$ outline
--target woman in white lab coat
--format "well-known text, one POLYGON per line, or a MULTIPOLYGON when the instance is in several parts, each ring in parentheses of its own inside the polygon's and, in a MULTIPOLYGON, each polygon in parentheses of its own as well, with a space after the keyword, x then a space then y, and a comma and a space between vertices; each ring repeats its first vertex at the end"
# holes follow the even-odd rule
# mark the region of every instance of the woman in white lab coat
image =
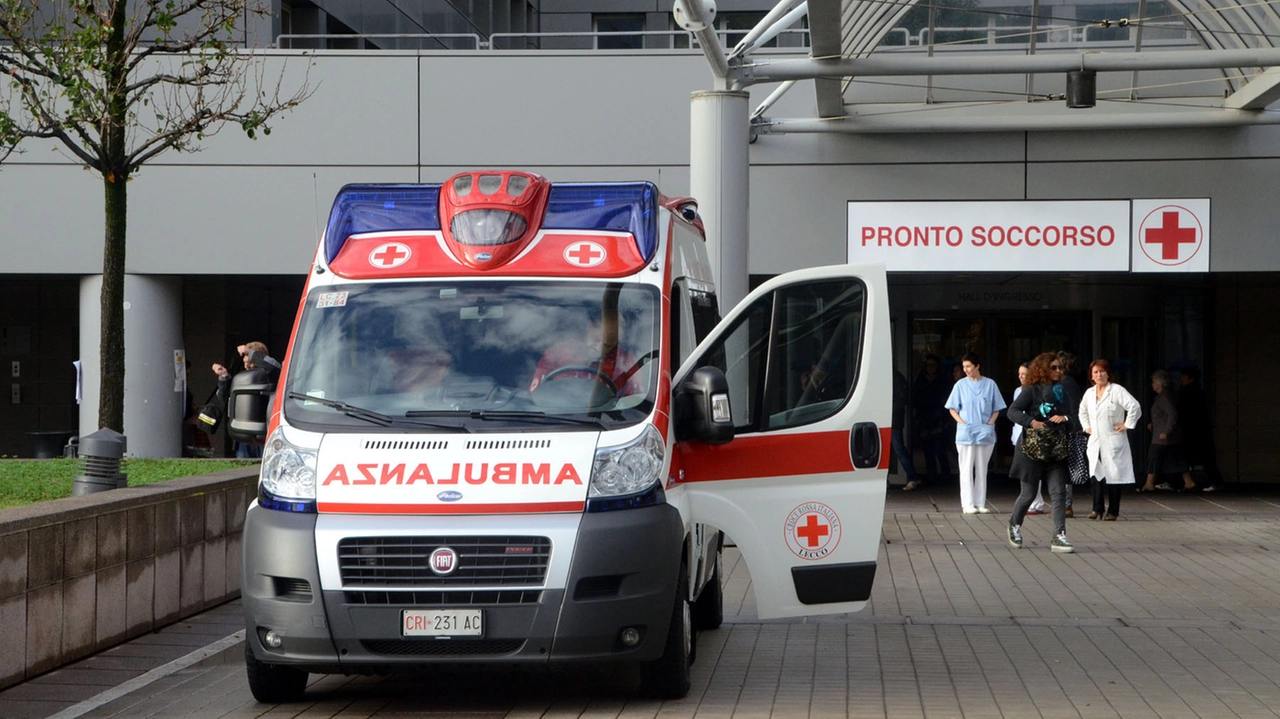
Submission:
POLYGON ((1087 516, 1091 519, 1117 520, 1122 486, 1136 484, 1136 479, 1127 432, 1135 428, 1142 413, 1139 402, 1122 386, 1113 382, 1109 363, 1103 358, 1090 363, 1089 372, 1094 385, 1083 393, 1079 411, 1079 417, 1083 431, 1088 434, 1087 454, 1092 487, 1093 511, 1087 516))

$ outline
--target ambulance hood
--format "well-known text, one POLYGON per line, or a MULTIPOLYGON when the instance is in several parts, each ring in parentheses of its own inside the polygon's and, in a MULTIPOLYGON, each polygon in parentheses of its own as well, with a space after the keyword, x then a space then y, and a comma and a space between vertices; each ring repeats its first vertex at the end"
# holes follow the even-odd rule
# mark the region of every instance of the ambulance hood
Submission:
POLYGON ((323 437, 317 457, 317 509, 320 513, 459 514, 578 512, 584 510, 599 432, 573 432, 569 433, 523 433, 452 436, 329 433, 323 437))

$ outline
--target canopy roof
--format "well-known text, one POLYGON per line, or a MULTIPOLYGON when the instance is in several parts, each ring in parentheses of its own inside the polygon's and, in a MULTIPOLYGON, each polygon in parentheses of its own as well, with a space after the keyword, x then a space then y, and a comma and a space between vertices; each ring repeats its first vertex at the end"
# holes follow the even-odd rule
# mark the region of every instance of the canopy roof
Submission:
MULTIPOLYGON (((1076 130, 1157 127, 1225 126, 1280 123, 1280 114, 1267 109, 1280 97, 1280 0, 1126 0, 1104 3, 1092 0, 891 0, 784 0, 731 52, 710 46, 715 34, 697 33, 720 85, 729 89, 774 82, 782 84, 752 115, 757 133, 828 132, 953 132, 1009 130, 1076 130), (768 38, 808 14, 810 56, 800 57, 759 49, 768 38), (769 112, 777 99, 799 81, 801 88, 811 80, 815 101, 814 117, 771 117, 769 112), (1083 107, 1067 107, 1068 71, 1084 71, 1083 107), (1096 106, 1087 87, 1090 78, 1096 82, 1096 106)), ((701 0, 684 0, 696 15, 701 0)))

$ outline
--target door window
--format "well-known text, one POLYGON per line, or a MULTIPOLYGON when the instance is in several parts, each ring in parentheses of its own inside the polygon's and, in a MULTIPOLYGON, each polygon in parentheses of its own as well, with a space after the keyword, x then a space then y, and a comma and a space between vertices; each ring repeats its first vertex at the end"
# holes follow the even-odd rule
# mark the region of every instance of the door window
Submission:
POLYGON ((740 433, 789 427, 815 422, 835 414, 849 397, 856 384, 864 327, 865 286, 855 279, 839 279, 793 285, 757 299, 714 346, 700 364, 718 366, 726 373, 735 428, 740 433))

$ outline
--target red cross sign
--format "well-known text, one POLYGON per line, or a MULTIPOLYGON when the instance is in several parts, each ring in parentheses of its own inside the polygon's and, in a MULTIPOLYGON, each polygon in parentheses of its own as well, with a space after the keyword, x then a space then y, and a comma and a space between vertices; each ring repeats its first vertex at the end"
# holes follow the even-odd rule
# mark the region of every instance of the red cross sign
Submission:
POLYGON ((801 544, 805 544, 809 547, 815 547, 819 545, 819 539, 830 533, 830 525, 821 522, 816 514, 809 514, 804 519, 804 524, 798 526, 795 530, 801 544))
POLYGON ((794 554, 802 559, 815 560, 827 557, 834 551, 840 540, 841 530, 840 518, 830 506, 819 502, 807 502, 798 506, 789 513, 784 526, 784 535, 787 545, 794 554))
POLYGON ((584 268, 597 266, 608 257, 604 247, 594 242, 586 241, 581 241, 570 244, 564 251, 564 259, 571 265, 584 268))
POLYGON ((378 246, 369 254, 369 263, 376 268, 385 269, 395 268, 406 263, 412 254, 412 250, 405 244, 397 242, 389 242, 378 246))
POLYGON ((1207 231, 1208 227, 1208 200, 1180 200, 1174 201, 1134 200, 1133 270, 1137 272, 1159 272, 1180 271, 1201 272, 1208 271, 1207 231))
POLYGON ((1161 211, 1161 227, 1145 227, 1142 241, 1148 245, 1155 244, 1160 246, 1160 261, 1175 261, 1179 260, 1180 245, 1185 244, 1194 245, 1197 241, 1197 227, 1179 227, 1180 213, 1177 209, 1161 211))

